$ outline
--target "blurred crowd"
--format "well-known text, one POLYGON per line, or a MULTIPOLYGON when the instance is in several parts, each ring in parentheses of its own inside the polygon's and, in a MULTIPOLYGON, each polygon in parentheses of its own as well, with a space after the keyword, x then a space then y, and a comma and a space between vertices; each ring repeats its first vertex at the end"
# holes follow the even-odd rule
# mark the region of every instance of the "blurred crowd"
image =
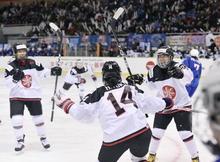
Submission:
MULTIPOLYGON (((49 43, 47 43, 44 41, 40 42, 27 42, 27 47, 28 45, 27 52, 28 56, 58 56, 58 46, 57 42, 49 43)), ((129 48, 123 48, 123 51, 126 52, 127 57, 154 57, 155 51, 157 49, 152 49, 148 43, 144 44, 138 42, 134 42, 129 48)), ((200 58, 204 58, 216 60, 218 58, 220 58, 220 51, 219 47, 217 47, 213 39, 211 42, 210 46, 206 47, 200 46, 193 47, 193 48, 198 49, 199 53, 198 57, 200 58)), ((105 48, 103 46, 101 49, 101 54, 99 55, 94 54, 96 53, 97 49, 93 48, 89 46, 87 50, 88 54, 88 56, 101 56, 116 57, 120 56, 120 52, 117 46, 116 42, 113 41, 110 46, 105 48)), ((185 48, 180 50, 177 46, 174 46, 173 49, 177 58, 185 58, 189 53, 192 47, 185 48)), ((13 54, 12 45, 8 44, 3 47, 0 47, 0 56, 12 56, 13 54)), ((81 53, 74 53, 75 49, 70 48, 68 54, 63 54, 62 52, 62 55, 71 56, 83 56, 83 54, 81 53)), ((78 49, 78 51, 85 51, 85 49, 78 49)), ((84 47, 80 47, 78 48, 82 48, 84 47)))
POLYGON ((33 25, 33 29, 28 33, 28 37, 34 34, 39 36, 45 34, 44 30, 46 26, 47 22, 54 22, 58 24, 68 35, 81 35, 82 33, 93 34, 109 33, 111 30, 108 24, 111 20, 114 12, 119 6, 125 7, 125 13, 116 25, 117 32, 122 33, 173 33, 192 32, 205 31, 220 32, 220 1, 216 0, 168 0, 170 1, 162 0, 79 0, 64 0, 47 2, 43 1, 34 1, 27 4, 21 3, 10 3, 10 5, 0 7, 0 23, 4 25, 10 24, 29 24, 33 25))

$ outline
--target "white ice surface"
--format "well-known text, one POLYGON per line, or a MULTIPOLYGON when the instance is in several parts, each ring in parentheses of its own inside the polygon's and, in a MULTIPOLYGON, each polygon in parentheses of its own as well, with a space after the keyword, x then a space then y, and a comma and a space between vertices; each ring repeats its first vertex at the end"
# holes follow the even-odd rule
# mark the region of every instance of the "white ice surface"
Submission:
MULTIPOLYGON (((0 162, 96 162, 97 157, 102 141, 102 133, 98 121, 90 124, 82 124, 73 119, 57 107, 55 109, 54 122, 50 123, 50 119, 52 103, 50 100, 54 90, 54 86, 55 78, 50 78, 46 80, 42 81, 42 85, 44 96, 42 102, 45 120, 46 120, 46 128, 48 139, 51 145, 50 151, 45 151, 42 147, 28 111, 25 109, 24 122, 24 127, 26 136, 25 141, 25 151, 21 154, 15 154, 14 149, 15 139, 9 116, 9 111, 8 90, 4 85, 4 80, 1 76, 0 83, 0 119, 3 121, 0 125, 0 162)), ((174 123, 171 123, 168 128, 158 151, 158 162, 190 162, 190 156, 188 152, 179 137, 175 128, 174 123)), ((196 142, 199 149, 201 162, 213 162, 214 157, 208 151, 200 142, 197 138, 196 142)), ((73 100, 77 101, 79 99, 77 89, 74 85, 69 92, 69 94, 73 100)), ((129 152, 127 152, 120 158, 119 162, 130 162, 130 157, 129 152)), ((86 85, 89 91, 95 88, 95 84, 93 84, 91 80, 88 80, 86 85)), ((64 79, 60 76, 58 88, 62 85, 64 79)), ((149 118, 149 122, 152 127, 153 117, 152 114, 149 118)), ((99 77, 98 84, 99 86, 101 84, 101 80, 99 77)), ((204 124, 201 120, 200 124, 204 124)))

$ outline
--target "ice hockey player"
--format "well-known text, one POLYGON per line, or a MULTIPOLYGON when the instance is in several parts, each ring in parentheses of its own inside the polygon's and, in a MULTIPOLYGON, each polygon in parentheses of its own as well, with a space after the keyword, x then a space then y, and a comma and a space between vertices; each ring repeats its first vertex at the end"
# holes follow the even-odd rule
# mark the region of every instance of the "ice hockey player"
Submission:
POLYGON ((94 82, 96 82, 97 78, 93 72, 93 71, 90 65, 83 65, 83 62, 77 60, 76 64, 70 70, 67 74, 64 79, 64 83, 62 88, 59 91, 59 92, 64 93, 69 90, 72 85, 75 84, 77 87, 79 91, 79 95, 81 101, 84 96, 85 96, 85 87, 86 79, 82 77, 82 73, 83 74, 88 72, 94 82))
POLYGON ((172 111, 155 113, 155 115, 150 146, 149 153, 150 153, 147 162, 155 162, 158 147, 167 127, 173 118, 174 119, 178 132, 182 140, 186 146, 191 156, 193 162, 199 162, 199 156, 197 148, 194 141, 192 130, 192 109, 191 100, 189 96, 185 87, 187 83, 188 85, 192 81, 193 77, 191 70, 184 65, 173 61, 174 55, 173 50, 169 47, 164 46, 159 48, 156 53, 157 61, 157 65, 151 70, 149 72, 146 79, 147 84, 152 88, 152 87, 158 91, 157 94, 158 97, 168 97, 173 99, 175 108, 172 109, 172 111))
POLYGON ((25 135, 24 134, 23 121, 24 107, 27 107, 35 125, 38 135, 43 146, 46 149, 50 148, 50 144, 48 142, 46 135, 43 116, 42 111, 41 99, 42 97, 40 85, 39 78, 43 78, 49 76, 50 74, 55 75, 61 75, 61 67, 54 67, 50 69, 47 69, 42 66, 42 64, 37 64, 34 60, 27 57, 27 48, 25 44, 15 44, 14 47, 15 59, 6 66, 5 73, 5 79, 7 87, 9 87, 10 91, 9 95, 10 107, 10 117, 12 122, 12 126, 14 131, 17 142, 15 148, 16 152, 22 151, 25 146, 24 143, 24 139, 25 135))
POLYGON ((211 141, 211 139, 209 143, 207 143, 210 149, 213 154, 219 156, 216 162, 220 162, 220 126, 219 128, 220 122, 220 73, 218 72, 220 68, 220 60, 217 59, 217 60, 210 68, 206 76, 202 82, 201 85, 202 85, 201 88, 203 96, 202 99, 204 107, 206 108, 208 112, 208 116, 209 124, 215 140, 217 141, 215 142, 210 143, 211 141))
POLYGON ((199 51, 197 49, 193 48, 192 50, 191 48, 190 55, 185 57, 183 61, 183 64, 187 66, 189 68, 190 68, 193 73, 193 79, 190 84, 187 84, 186 87, 188 93, 190 97, 192 97, 196 90, 199 84, 200 76, 201 78, 202 69, 202 65, 199 60, 199 51))
POLYGON ((144 113, 151 112, 166 111, 172 109, 173 103, 170 98, 162 98, 152 97, 142 93, 138 93, 134 86, 128 85, 122 82, 120 66, 114 61, 108 61, 104 63, 102 70, 102 78, 104 85, 96 89, 93 93, 86 96, 83 99, 80 103, 75 103, 70 99, 60 93, 55 95, 55 101, 58 107, 62 108, 66 113, 71 115, 75 119, 84 122, 91 123, 98 116, 103 132, 103 142, 98 157, 98 162, 116 162, 126 150, 130 150, 132 162, 146 162, 146 153, 147 155, 151 134, 151 132, 146 120, 144 113))

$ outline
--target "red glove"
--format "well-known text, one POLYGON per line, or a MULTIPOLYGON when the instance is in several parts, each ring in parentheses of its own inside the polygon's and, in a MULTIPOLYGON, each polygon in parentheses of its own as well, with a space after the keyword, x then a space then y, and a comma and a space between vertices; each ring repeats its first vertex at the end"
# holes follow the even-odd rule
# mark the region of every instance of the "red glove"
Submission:
POLYGON ((64 112, 68 114, 69 112, 69 110, 74 103, 70 98, 66 98, 65 95, 61 94, 61 95, 57 93, 56 93, 54 97, 55 102, 57 106, 64 110, 64 112))
POLYGON ((166 105, 165 109, 167 110, 171 109, 174 105, 173 100, 171 98, 165 97, 166 98, 161 98, 165 101, 166 105))
POLYGON ((161 111, 158 113, 165 114, 169 114, 173 112, 171 111, 175 110, 173 108, 175 107, 172 99, 167 97, 163 98, 162 98, 165 102, 166 103, 166 107, 161 111))
POLYGON ((64 100, 61 104, 57 105, 59 107, 64 110, 64 112, 68 114, 69 112, 69 110, 74 103, 71 99, 67 98, 69 99, 64 100))

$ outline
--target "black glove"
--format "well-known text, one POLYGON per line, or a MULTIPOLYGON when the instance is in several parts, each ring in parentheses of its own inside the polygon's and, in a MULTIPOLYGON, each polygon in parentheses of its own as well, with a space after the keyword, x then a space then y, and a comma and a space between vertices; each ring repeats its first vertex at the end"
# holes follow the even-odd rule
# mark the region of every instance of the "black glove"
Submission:
POLYGON ((139 84, 140 86, 143 82, 144 80, 143 76, 144 78, 143 74, 133 74, 135 75, 131 75, 126 78, 127 81, 129 85, 139 84))
POLYGON ((56 76, 60 76, 62 73, 62 68, 58 66, 54 66, 56 67, 51 68, 51 75, 56 76))
POLYGON ((35 67, 37 71, 41 71, 45 69, 44 68, 41 63, 40 65, 36 65, 35 67))
POLYGON ((20 70, 15 70, 13 76, 13 82, 17 83, 19 81, 24 77, 24 72, 20 70))
POLYGON ((35 70, 40 71, 44 70, 44 66, 43 68, 42 64, 37 65, 39 64, 35 64, 37 63, 33 60, 29 60, 28 65, 30 69, 37 69, 35 70))
POLYGON ((176 66, 170 66, 172 67, 168 67, 167 72, 169 76, 174 78, 179 79, 183 78, 184 75, 180 67, 176 66))

